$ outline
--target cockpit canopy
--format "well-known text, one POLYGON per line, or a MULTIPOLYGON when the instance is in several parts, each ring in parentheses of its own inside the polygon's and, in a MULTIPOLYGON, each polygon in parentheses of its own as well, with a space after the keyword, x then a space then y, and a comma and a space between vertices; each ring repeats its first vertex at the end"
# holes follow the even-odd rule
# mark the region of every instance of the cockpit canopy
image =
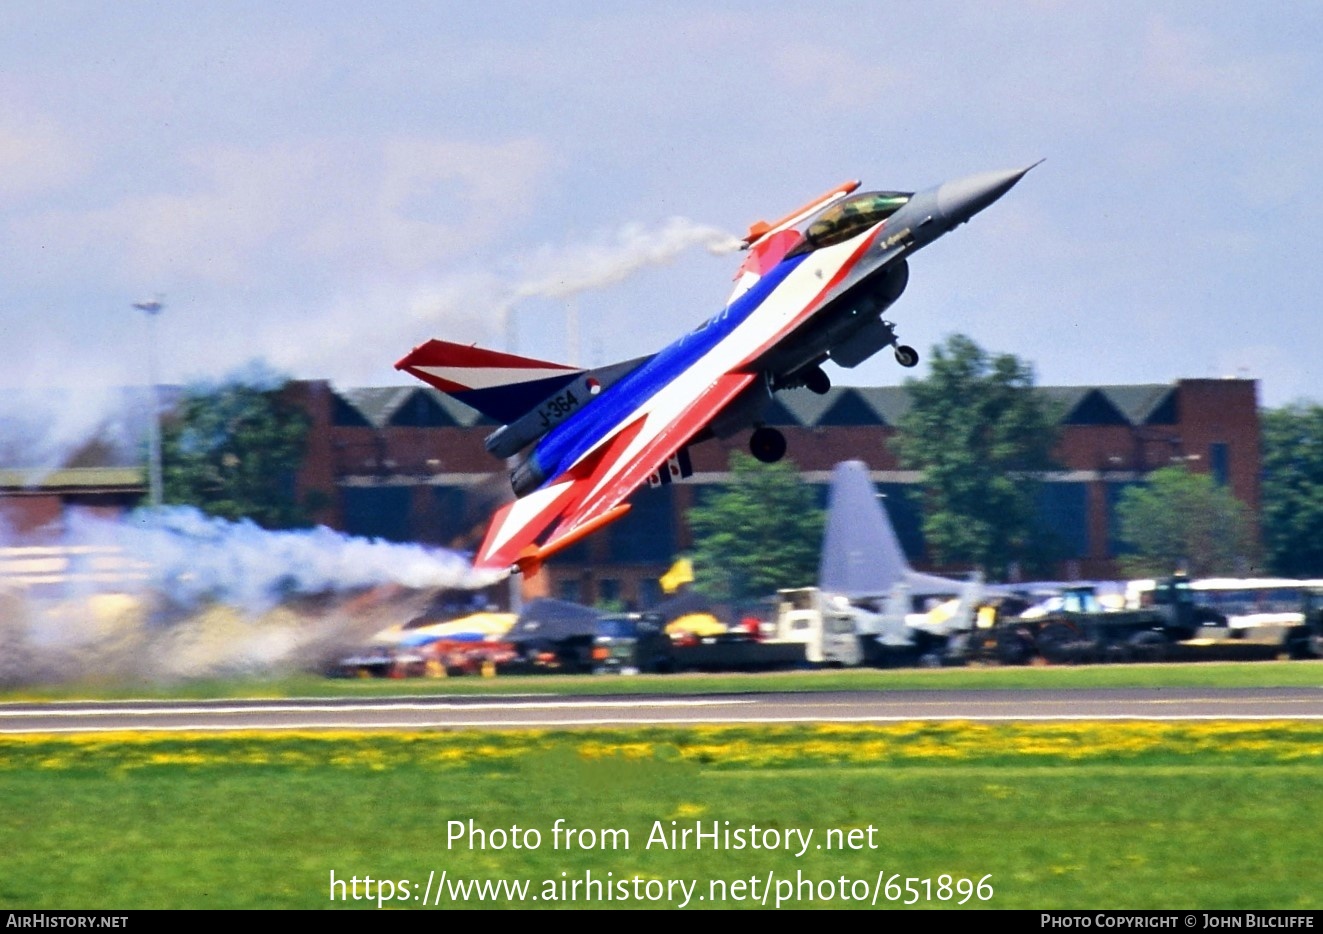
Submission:
POLYGON ((891 216, 909 201, 913 193, 890 191, 861 193, 848 197, 825 209, 809 226, 805 234, 807 249, 814 250, 843 242, 891 216))

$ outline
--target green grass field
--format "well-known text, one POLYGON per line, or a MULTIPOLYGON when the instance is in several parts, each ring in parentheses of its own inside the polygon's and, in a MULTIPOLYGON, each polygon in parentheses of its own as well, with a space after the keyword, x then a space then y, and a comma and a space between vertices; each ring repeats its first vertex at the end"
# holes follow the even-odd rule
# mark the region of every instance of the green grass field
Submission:
POLYGON ((89 737, 0 737, 0 908, 378 907, 419 908, 428 903, 540 907, 568 906, 749 907, 855 907, 916 899, 921 907, 1064 908, 1320 908, 1317 788, 1323 775, 1323 723, 1207 723, 969 724, 367 734, 112 735, 89 737), (717 847, 662 848, 656 833, 713 828, 742 834, 717 847), (529 886, 481 900, 451 887, 475 881, 529 886))

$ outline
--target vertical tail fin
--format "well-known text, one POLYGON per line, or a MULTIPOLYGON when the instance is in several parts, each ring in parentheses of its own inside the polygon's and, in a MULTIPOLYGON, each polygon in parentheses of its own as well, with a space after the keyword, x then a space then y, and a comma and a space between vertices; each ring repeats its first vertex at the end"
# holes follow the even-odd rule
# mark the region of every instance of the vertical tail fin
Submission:
POLYGON ((396 368, 405 371, 503 424, 510 423, 525 414, 582 373, 581 369, 501 352, 436 340, 432 340, 417 347, 395 364, 396 368))
POLYGON ((904 580, 910 569, 892 525, 878 497, 865 465, 859 461, 848 461, 836 465, 833 471, 826 527, 819 569, 819 586, 822 590, 849 596, 877 595, 889 592, 894 585, 904 580))
POLYGON ((890 519, 862 462, 849 460, 834 467, 827 520, 819 571, 819 589, 853 598, 880 596, 889 593, 897 583, 905 583, 914 597, 958 594, 964 584, 960 581, 917 572, 910 567, 890 519))

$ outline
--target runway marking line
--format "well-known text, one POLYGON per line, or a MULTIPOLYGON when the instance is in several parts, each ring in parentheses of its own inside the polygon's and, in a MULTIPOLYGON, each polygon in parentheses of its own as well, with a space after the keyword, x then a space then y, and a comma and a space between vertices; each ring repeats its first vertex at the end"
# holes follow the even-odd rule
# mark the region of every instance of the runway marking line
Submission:
MULTIPOLYGON (((651 720, 629 720, 618 718, 586 718, 549 722, 541 720, 471 720, 429 724, 413 722, 357 723, 309 723, 256 726, 248 725, 205 725, 147 726, 138 728, 144 732, 223 732, 239 731, 278 732, 297 730, 316 732, 343 730, 375 731, 380 730, 431 730, 529 728, 552 730, 567 727, 603 726, 639 726, 698 725, 711 726, 754 724, 849 723, 895 723, 963 721, 976 722, 1073 722, 1082 724, 1103 721, 1165 722, 1222 721, 1256 722, 1282 720, 1280 714, 1204 715, 1177 715, 1151 716, 1118 714, 1089 716, 1053 715, 1026 716, 1000 715, 971 717, 966 715, 849 717, 825 721, 817 717, 729 717, 718 721, 681 717, 651 720)), ((124 727, 89 727, 0 728, 0 735, 117 732, 124 727)), ((1296 717, 1293 721, 1323 720, 1321 714, 1296 717)))

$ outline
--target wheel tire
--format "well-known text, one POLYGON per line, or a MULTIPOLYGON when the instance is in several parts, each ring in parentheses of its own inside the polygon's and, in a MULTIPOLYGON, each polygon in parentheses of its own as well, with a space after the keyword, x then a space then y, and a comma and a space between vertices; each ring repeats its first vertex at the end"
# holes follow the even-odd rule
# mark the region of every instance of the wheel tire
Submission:
POLYGON ((1043 626, 1038 635, 1038 648, 1040 653, 1050 664, 1073 664, 1084 660, 1087 653, 1087 644, 1075 626, 1069 623, 1059 621, 1049 623, 1043 626))
POLYGON ((756 429, 750 439, 750 450, 752 455, 762 463, 774 463, 780 460, 786 452, 787 444, 784 435, 775 429, 764 426, 756 429))
POLYGON ((1323 656, 1323 636, 1312 634, 1307 630, 1302 629, 1289 633, 1286 642, 1287 651, 1290 658, 1296 660, 1316 659, 1323 656))
POLYGON ((907 345, 898 345, 895 349, 895 358, 900 365, 907 368, 911 368, 917 365, 919 361, 919 354, 915 349, 907 345))
POLYGON ((823 371, 821 367, 814 367, 805 374, 804 383, 805 387, 811 392, 817 395, 824 395, 830 391, 831 385, 830 377, 823 371))
POLYGON ((1034 654, 1032 635, 1020 627, 1005 627, 998 630, 995 637, 995 655, 1001 665, 1026 665, 1034 654))
POLYGON ((1144 631, 1135 634, 1128 640, 1128 644, 1132 658, 1137 662, 1157 662, 1165 659, 1168 651, 1169 641, 1161 633, 1153 631, 1144 631))

